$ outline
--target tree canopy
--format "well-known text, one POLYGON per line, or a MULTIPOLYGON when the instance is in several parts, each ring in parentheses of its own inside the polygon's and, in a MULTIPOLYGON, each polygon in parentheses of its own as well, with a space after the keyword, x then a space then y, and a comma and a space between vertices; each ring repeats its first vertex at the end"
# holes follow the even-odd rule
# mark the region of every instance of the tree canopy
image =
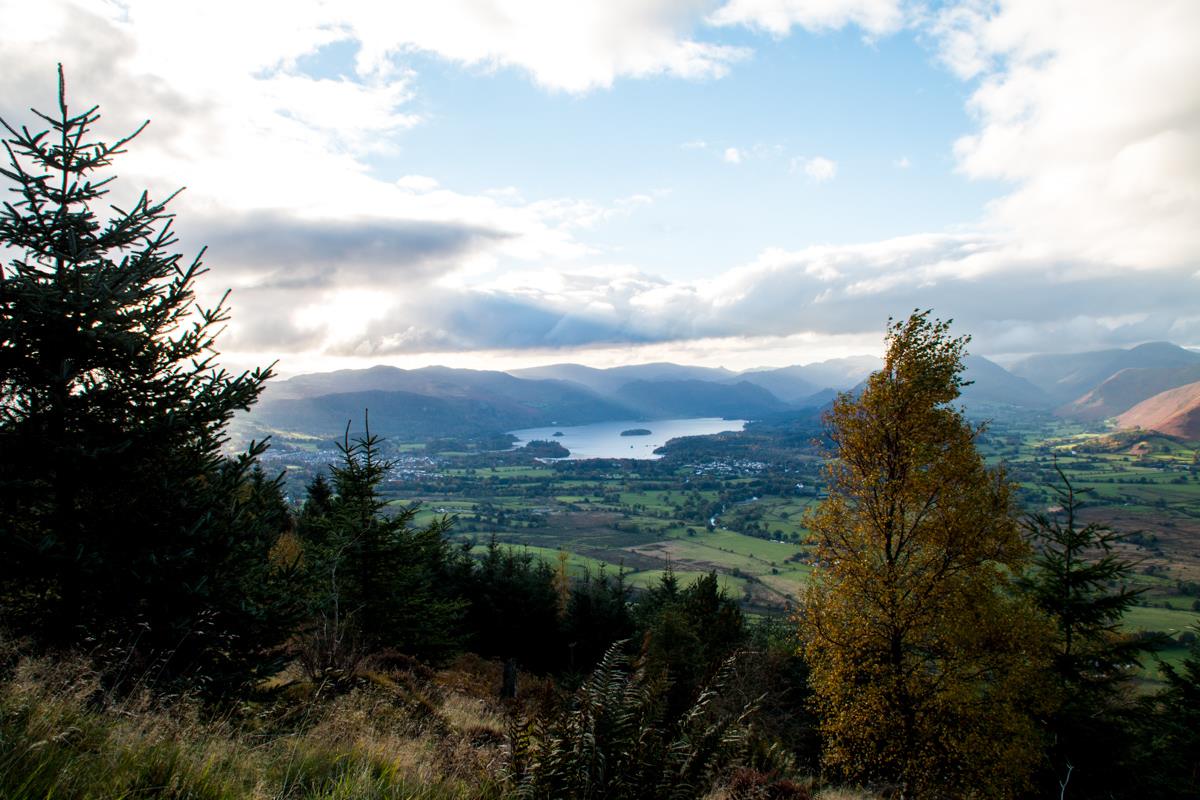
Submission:
POLYGON ((952 405, 964 383, 961 375, 967 337, 951 337, 948 323, 929 319, 928 312, 916 312, 906 320, 889 324, 884 367, 869 378, 859 397, 841 394, 826 418, 832 446, 827 467, 830 494, 806 519, 819 540, 818 563, 802 617, 812 682, 826 740, 825 764, 852 780, 899 786, 906 796, 1007 797, 1018 792, 1039 756, 1038 732, 1030 713, 1038 708, 1046 626, 1032 605, 1011 591, 1011 576, 1030 556, 1014 518, 1010 486, 1002 472, 987 470, 974 445, 977 432, 952 405))

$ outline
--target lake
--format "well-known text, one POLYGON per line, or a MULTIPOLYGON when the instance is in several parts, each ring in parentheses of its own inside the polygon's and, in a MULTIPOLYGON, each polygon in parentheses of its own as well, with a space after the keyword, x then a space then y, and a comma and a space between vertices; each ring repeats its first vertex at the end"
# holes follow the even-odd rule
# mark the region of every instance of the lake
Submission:
POLYGON ((515 447, 524 446, 527 442, 537 440, 556 441, 569 450, 571 459, 608 458, 659 459, 653 451, 671 439, 683 436, 707 435, 728 431, 741 431, 747 420, 726 420, 718 418, 692 418, 647 421, 641 420, 614 421, 577 426, 556 426, 510 431, 518 440, 515 447), (650 435, 621 436, 621 432, 632 429, 650 430, 650 435), (562 436, 553 436, 560 431, 562 436))

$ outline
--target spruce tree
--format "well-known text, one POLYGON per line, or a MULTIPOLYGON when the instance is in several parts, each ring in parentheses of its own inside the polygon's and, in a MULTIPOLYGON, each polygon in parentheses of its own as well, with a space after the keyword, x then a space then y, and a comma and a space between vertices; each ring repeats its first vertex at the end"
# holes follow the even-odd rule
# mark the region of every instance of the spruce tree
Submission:
POLYGON ((1124 536, 1096 522, 1080 525, 1078 517, 1083 503, 1065 472, 1055 464, 1061 485, 1053 487, 1060 511, 1055 514, 1036 512, 1023 522, 1035 549, 1032 572, 1024 582, 1039 606, 1053 618, 1059 631, 1055 651, 1055 668, 1066 689, 1075 698, 1086 695, 1090 701, 1098 695, 1112 695, 1130 678, 1139 656, 1150 648, 1144 641, 1121 633, 1121 620, 1144 590, 1129 588, 1134 565, 1113 550, 1124 536))
POLYGON ((389 649, 435 661, 457 648, 464 604, 450 579, 454 560, 448 536, 450 522, 444 516, 419 529, 412 524, 418 508, 414 505, 391 510, 378 489, 394 463, 381 456, 381 438, 371 434, 367 425, 365 435, 351 441, 348 433, 339 447, 343 459, 331 467, 333 495, 328 495, 323 481, 312 483, 300 527, 309 595, 309 626, 302 640, 304 665, 313 678, 341 680, 349 676, 360 657, 389 649))
POLYGON ((1056 513, 1036 512, 1025 519, 1024 526, 1035 551, 1032 570, 1022 584, 1039 607, 1055 622, 1057 633, 1052 642, 1053 667, 1063 701, 1049 721, 1050 748, 1046 765, 1050 771, 1041 778, 1048 790, 1076 797, 1105 797, 1121 793, 1121 786, 1135 795, 1143 778, 1132 764, 1137 750, 1136 729, 1140 712, 1132 682, 1141 657, 1153 648, 1153 640, 1128 634, 1120 630, 1123 617, 1144 590, 1129 588, 1134 565, 1115 550, 1123 535, 1101 524, 1080 522, 1081 498, 1065 472, 1055 463, 1061 485, 1052 487, 1059 509, 1056 513))
POLYGON ((230 682, 270 663, 267 653, 288 631, 287 592, 275 592, 286 572, 268 556, 287 519, 280 515, 279 482, 253 473, 262 442, 233 457, 226 456, 230 418, 256 401, 270 369, 231 375, 216 364, 215 337, 228 316, 224 300, 206 309, 194 300, 195 281, 205 272, 199 255, 189 261, 176 251, 169 202, 142 193, 128 209, 105 206, 112 162, 146 126, 110 144, 94 140, 90 132, 100 116, 95 106, 77 114, 69 109, 60 66, 57 109, 51 114, 33 112, 48 128, 37 132, 5 122, 7 166, 0 169, 12 194, 0 210, 0 248, 6 260, 0 269, 0 559, 4 624, 49 646, 118 647, 122 664, 154 666, 154 675, 196 672, 230 682))

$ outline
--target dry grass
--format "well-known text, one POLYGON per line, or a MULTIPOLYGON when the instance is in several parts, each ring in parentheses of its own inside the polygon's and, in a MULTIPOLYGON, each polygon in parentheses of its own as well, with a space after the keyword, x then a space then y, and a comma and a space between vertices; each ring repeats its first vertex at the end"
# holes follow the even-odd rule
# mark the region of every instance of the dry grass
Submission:
POLYGON ((117 700, 104 694, 95 675, 84 664, 21 659, 0 686, 0 795, 8 800, 108 798, 173 798, 193 800, 340 800, 501 797, 498 779, 504 756, 504 717, 500 708, 483 697, 441 693, 436 684, 403 673, 375 674, 348 693, 328 699, 312 687, 288 686, 286 700, 254 704, 217 714, 186 698, 156 699, 144 694, 117 700))
MULTIPOLYGON (((522 677, 520 706, 497 699, 502 666, 467 654, 437 673, 403 658, 369 663, 351 690, 338 693, 305 682, 297 671, 283 673, 268 684, 270 698, 216 711, 188 697, 165 698, 144 692, 116 698, 103 692, 98 676, 84 662, 12 657, 0 652, 0 688, 0 798, 11 800, 440 800, 504 798, 512 791, 503 781, 511 717, 537 715, 557 706, 563 697, 549 680, 522 677)), ((824 790, 811 795, 822 800, 872 800, 868 793, 824 790)), ((718 789, 706 800, 745 800, 718 789)))

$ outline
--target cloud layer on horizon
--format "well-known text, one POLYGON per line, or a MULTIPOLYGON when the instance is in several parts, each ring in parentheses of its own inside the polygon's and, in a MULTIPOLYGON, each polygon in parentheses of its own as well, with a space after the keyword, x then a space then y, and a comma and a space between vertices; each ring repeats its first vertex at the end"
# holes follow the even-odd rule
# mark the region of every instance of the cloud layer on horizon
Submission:
MULTIPOLYGON (((885 318, 927 306, 973 333, 980 352, 1008 353, 1130 344, 1155 338, 1200 344, 1200 148, 1200 55, 1186 33, 1200 28, 1200 5, 1183 0, 1146 6, 1020 0, 952 3, 934 14, 898 0, 595 2, 567 15, 562 3, 449 3, 435 10, 409 5, 288 3, 284 13, 268 4, 213 3, 188 10, 154 2, 25 4, 0 0, 0 117, 24 122, 28 106, 47 107, 55 53, 68 50, 71 95, 101 103, 107 131, 125 131, 147 116, 154 124, 120 164, 123 187, 149 186, 160 194, 188 184, 177 205, 186 247, 208 243, 213 282, 234 287, 235 321, 222 343, 226 351, 383 360, 393 356, 478 351, 546 351, 629 346, 629 353, 705 342, 739 352, 853 340, 880 332, 885 318), (734 27, 779 37, 851 27, 874 39, 912 28, 968 87, 976 128, 953 146, 957 169, 968 178, 999 179, 1009 186, 972 231, 922 232, 884 241, 780 250, 763 241, 758 257, 707 280, 666 280, 589 243, 589 230, 657 202, 651 193, 602 202, 568 196, 525 201, 518 192, 461 193, 426 175, 383 182, 364 165, 398 133, 425 123, 412 102, 421 78, 405 66, 408 53, 425 52, 480 72, 515 68, 551 92, 607 91, 618 81, 658 76, 717 81, 753 54, 744 44, 721 44, 720 34, 734 27), (300 60, 339 40, 358 43, 355 79, 313 78, 298 67, 300 60)), ((813 183, 834 178, 839 164, 816 155, 792 162, 813 183)), ((732 164, 745 159, 743 148, 718 150, 732 164)))

